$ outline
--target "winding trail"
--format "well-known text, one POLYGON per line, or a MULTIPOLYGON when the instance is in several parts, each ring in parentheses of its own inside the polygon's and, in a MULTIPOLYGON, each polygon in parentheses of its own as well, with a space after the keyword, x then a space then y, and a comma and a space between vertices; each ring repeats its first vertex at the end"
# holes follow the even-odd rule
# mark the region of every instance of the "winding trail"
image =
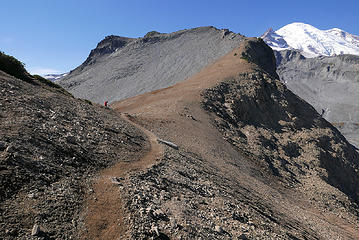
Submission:
POLYGON ((121 114, 122 118, 131 124, 143 131, 148 138, 150 143, 150 151, 137 161, 125 162, 120 162, 100 172, 99 176, 93 184, 93 192, 87 200, 87 214, 85 217, 85 224, 87 231, 82 238, 85 239, 128 239, 128 228, 125 223, 126 215, 124 209, 125 204, 120 192, 118 184, 122 185, 120 180, 131 172, 143 170, 155 163, 157 159, 163 155, 163 149, 157 141, 158 138, 151 132, 130 120, 132 116, 121 114), (115 182, 119 180, 119 184, 115 182))
MULTIPOLYGON (((306 231, 314 233, 320 231, 320 236, 326 239, 333 234, 335 240, 342 236, 348 236, 348 239, 357 239, 356 226, 345 219, 338 221, 338 217, 327 212, 325 208, 315 209, 316 205, 312 204, 309 198, 301 193, 296 194, 294 198, 291 190, 264 182, 261 175, 254 175, 252 171, 252 165, 234 148, 228 142, 224 140, 223 136, 213 124, 213 116, 208 114, 201 105, 203 97, 201 94, 203 90, 213 87, 226 79, 238 76, 238 74, 249 73, 257 71, 256 66, 239 57, 244 50, 244 44, 185 81, 176 84, 170 87, 150 92, 111 104, 112 108, 118 111, 130 113, 144 125, 158 136, 174 143, 189 152, 197 154, 215 169, 219 169, 217 174, 232 179, 246 190, 242 193, 246 200, 253 201, 252 205, 257 210, 256 204, 258 200, 257 196, 261 196, 262 205, 277 214, 284 222, 279 223, 291 228, 301 228, 306 231), (233 165, 238 167, 240 163, 240 171, 234 171, 233 165), (245 195, 250 192, 249 196, 245 195)), ((130 172, 137 171, 150 166, 163 152, 154 134, 132 121, 130 116, 122 115, 127 121, 142 130, 149 138, 151 145, 150 151, 142 158, 134 162, 122 162, 103 171, 95 184, 93 198, 89 203, 89 213, 86 220, 89 233, 87 239, 126 239, 130 238, 126 223, 125 203, 122 199, 117 185, 111 182, 111 177, 124 177, 130 172)), ((176 206, 169 205, 174 214, 185 210, 176 210, 176 206)), ((192 220, 192 216, 178 214, 182 216, 192 220)))

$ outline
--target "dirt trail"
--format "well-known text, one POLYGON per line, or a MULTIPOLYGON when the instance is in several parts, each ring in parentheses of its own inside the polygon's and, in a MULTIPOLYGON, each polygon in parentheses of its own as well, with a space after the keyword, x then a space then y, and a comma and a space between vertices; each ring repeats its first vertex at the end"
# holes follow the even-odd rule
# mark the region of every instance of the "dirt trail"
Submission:
MULTIPOLYGON (((147 93, 118 102, 112 104, 113 108, 122 112, 127 112, 135 116, 137 121, 153 131, 159 137, 170 140, 177 144, 182 148, 200 155, 210 163, 217 167, 225 175, 237 180, 244 186, 256 192, 270 203, 273 199, 265 196, 271 196, 275 192, 280 198, 282 203, 274 206, 277 211, 299 222, 306 222, 307 217, 313 222, 320 222, 325 226, 323 227, 313 224, 314 229, 326 229, 335 226, 337 232, 343 233, 347 236, 357 236, 357 231, 354 230, 353 226, 344 220, 340 223, 336 224, 336 220, 327 216, 311 212, 307 212, 306 216, 299 214, 293 210, 297 205, 291 201, 291 197, 285 192, 278 191, 262 183, 252 176, 247 165, 245 160, 239 162, 235 160, 242 158, 234 148, 227 142, 223 140, 221 134, 213 127, 211 117, 202 108, 200 104, 202 99, 201 92, 205 89, 212 87, 224 80, 242 73, 255 72, 253 65, 237 56, 242 51, 241 46, 225 56, 219 59, 213 64, 207 67, 187 80, 176 84, 167 88, 147 93), (237 174, 227 162, 231 162, 237 164, 243 164, 241 167, 241 173, 237 174)), ((305 203, 309 204, 306 198, 305 203)))
POLYGON ((83 239, 128 239, 129 237, 127 232, 128 230, 125 222, 126 214, 123 207, 124 205, 124 201, 119 190, 119 185, 125 176, 132 172, 142 170, 152 165, 156 160, 162 156, 163 150, 157 141, 157 137, 151 132, 130 120, 132 116, 121 114, 124 119, 131 124, 143 131, 147 136, 150 142, 150 150, 146 155, 137 161, 133 162, 120 162, 109 168, 102 171, 93 186, 93 194, 90 195, 87 201, 87 214, 85 218, 85 221, 87 232, 83 237, 83 239))

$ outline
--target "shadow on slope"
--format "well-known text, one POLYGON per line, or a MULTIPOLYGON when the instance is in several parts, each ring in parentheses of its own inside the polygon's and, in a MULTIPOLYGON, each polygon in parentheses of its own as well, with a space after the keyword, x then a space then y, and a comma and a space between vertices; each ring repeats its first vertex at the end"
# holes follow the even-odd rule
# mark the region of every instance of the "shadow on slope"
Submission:
POLYGON ((359 72, 358 68, 359 64, 359 56, 349 55, 343 55, 328 57, 304 58, 298 51, 292 50, 275 51, 277 62, 277 72, 282 80, 289 89, 309 103, 327 120, 337 127, 349 142, 359 147, 359 100, 359 72))
POLYGON ((215 123, 226 139, 234 145, 251 156, 255 156, 260 163, 270 169, 270 174, 275 176, 277 180, 290 184, 301 183, 304 178, 311 175, 317 175, 349 196, 357 203, 359 203, 359 188, 358 184, 359 178, 359 154, 340 133, 340 132, 317 113, 314 108, 287 89, 285 85, 276 78, 274 56, 272 50, 268 47, 255 47, 262 41, 254 40, 243 45, 238 55, 243 56, 260 68, 255 71, 250 71, 233 78, 228 79, 211 89, 206 90, 203 94, 204 98, 203 107, 208 111, 216 114, 215 123), (252 60, 260 57, 273 60, 269 63, 267 62, 262 66, 261 62, 252 60))

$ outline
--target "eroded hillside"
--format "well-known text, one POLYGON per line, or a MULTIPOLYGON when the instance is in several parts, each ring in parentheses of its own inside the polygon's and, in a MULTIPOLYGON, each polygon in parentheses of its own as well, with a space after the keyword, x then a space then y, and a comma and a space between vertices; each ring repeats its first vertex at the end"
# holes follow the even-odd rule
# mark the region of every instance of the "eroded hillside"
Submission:
POLYGON ((0 97, 0 199, 0 239, 69 239, 79 238, 79 231, 84 229, 83 218, 84 198, 91 190, 91 180, 98 171, 118 161, 133 161, 141 157, 148 150, 149 145, 144 134, 123 120, 111 110, 91 103, 87 101, 73 98, 70 94, 37 81, 31 77, 25 82, 0 71, 1 92, 0 97), (31 236, 34 225, 40 226, 40 232, 35 236, 31 236))

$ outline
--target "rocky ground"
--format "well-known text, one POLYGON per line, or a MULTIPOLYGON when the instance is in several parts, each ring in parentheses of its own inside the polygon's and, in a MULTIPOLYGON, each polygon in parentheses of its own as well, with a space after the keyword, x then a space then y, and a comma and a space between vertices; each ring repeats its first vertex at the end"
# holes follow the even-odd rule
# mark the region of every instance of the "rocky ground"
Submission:
POLYGON ((280 180, 289 184, 300 182, 302 177, 312 174, 317 174, 326 181, 349 195, 355 202, 359 202, 359 189, 357 183, 359 179, 359 154, 337 130, 317 113, 311 106, 293 94, 278 80, 265 73, 257 72, 250 74, 245 74, 223 82, 214 88, 205 92, 204 108, 216 114, 215 123, 227 140, 249 155, 258 159, 272 175, 277 176, 280 180))
POLYGON ((33 82, 28 83, 0 72, 1 83, 0 106, 0 202, 0 239, 78 239, 80 230, 84 230, 83 218, 85 214, 84 209, 84 197, 91 189, 91 180, 98 170, 102 169, 118 161, 131 161, 139 158, 148 150, 149 145, 144 134, 120 118, 118 114, 107 108, 79 99, 75 99, 70 95, 53 88, 43 86, 33 82), (30 235, 35 224, 39 226, 40 232, 34 236, 30 235))

